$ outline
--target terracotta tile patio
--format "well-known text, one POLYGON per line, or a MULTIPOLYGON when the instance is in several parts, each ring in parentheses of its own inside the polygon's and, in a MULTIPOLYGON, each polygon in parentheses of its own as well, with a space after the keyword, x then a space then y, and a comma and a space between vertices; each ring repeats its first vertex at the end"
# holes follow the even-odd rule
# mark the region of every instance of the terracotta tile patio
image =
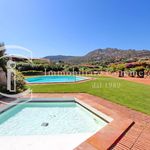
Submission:
MULTIPOLYGON (((33 97, 75 97, 87 101, 93 101, 100 104, 100 105, 105 107, 123 116, 125 116, 128 118, 132 119, 135 123, 116 144, 112 149, 117 150, 130 150, 128 149, 137 150, 150 150, 150 116, 136 111, 132 110, 128 108, 111 102, 98 97, 87 94, 81 93, 71 93, 69 94, 34 94, 33 97)), ((88 149, 91 150, 96 148, 94 148, 88 149)), ((94 104, 95 103, 91 104, 94 105, 94 104)), ((87 144, 88 146, 88 143, 87 144)))

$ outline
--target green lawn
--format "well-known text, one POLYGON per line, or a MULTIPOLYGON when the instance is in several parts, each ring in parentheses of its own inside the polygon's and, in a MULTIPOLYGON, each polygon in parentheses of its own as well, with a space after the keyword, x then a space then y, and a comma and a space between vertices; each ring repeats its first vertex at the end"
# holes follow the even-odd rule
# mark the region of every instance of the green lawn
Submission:
POLYGON ((108 77, 98 77, 94 80, 88 81, 83 83, 73 84, 59 84, 51 85, 53 84, 41 85, 31 85, 30 87, 33 91, 35 93, 52 93, 57 92, 63 93, 68 92, 78 92, 87 93, 101 97, 113 102, 123 105, 128 107, 145 113, 150 114, 150 86, 146 85, 123 80, 119 79, 112 78, 108 77))

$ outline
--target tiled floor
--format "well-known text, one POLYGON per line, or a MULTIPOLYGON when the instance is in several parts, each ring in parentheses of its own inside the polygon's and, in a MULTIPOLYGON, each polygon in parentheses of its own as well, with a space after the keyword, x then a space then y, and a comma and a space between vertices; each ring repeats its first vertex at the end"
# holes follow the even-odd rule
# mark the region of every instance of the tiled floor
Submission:
MULTIPOLYGON (((33 94, 33 97, 39 97, 37 98, 48 97, 75 97, 79 99, 83 99, 83 100, 92 102, 93 101, 92 105, 96 105, 96 103, 100 104, 100 106, 105 107, 119 114, 128 118, 132 119, 135 123, 116 144, 112 149, 115 150, 150 150, 150 116, 136 111, 130 109, 108 101, 95 96, 89 95, 90 94, 79 93, 61 94, 44 94, 36 93, 38 94, 33 94)), ((89 150, 93 150, 91 149, 89 148, 89 150)), ((94 149, 96 150, 95 147, 94 149)))

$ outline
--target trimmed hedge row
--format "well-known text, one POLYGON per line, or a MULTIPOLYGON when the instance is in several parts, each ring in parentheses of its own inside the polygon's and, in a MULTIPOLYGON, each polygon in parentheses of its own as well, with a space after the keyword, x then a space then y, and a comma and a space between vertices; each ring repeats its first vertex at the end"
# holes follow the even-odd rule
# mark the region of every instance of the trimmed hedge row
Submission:
POLYGON ((42 75, 43 73, 43 71, 40 71, 31 70, 27 71, 22 71, 22 74, 25 75, 42 75))
POLYGON ((27 71, 31 70, 40 71, 45 71, 45 69, 48 71, 62 71, 63 69, 63 67, 59 65, 47 65, 39 64, 35 64, 31 65, 33 64, 22 63, 18 63, 16 68, 18 69, 16 70, 23 71, 27 71))

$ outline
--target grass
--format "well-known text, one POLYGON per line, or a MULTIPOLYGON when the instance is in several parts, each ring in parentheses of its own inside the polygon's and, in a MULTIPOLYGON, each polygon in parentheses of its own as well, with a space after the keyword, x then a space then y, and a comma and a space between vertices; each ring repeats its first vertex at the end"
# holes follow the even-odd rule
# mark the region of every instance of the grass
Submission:
POLYGON ((149 114, 150 114, 150 86, 148 85, 141 84, 128 81, 124 80, 117 79, 109 77, 96 77, 96 79, 94 80, 89 81, 81 83, 73 84, 75 83, 65 84, 51 84, 41 85, 43 84, 35 85, 30 85, 30 87, 33 91, 35 93, 53 93, 57 92, 62 93, 78 92, 91 94, 96 96, 101 97, 110 101, 126 106, 132 109, 137 110, 144 113, 149 114))

